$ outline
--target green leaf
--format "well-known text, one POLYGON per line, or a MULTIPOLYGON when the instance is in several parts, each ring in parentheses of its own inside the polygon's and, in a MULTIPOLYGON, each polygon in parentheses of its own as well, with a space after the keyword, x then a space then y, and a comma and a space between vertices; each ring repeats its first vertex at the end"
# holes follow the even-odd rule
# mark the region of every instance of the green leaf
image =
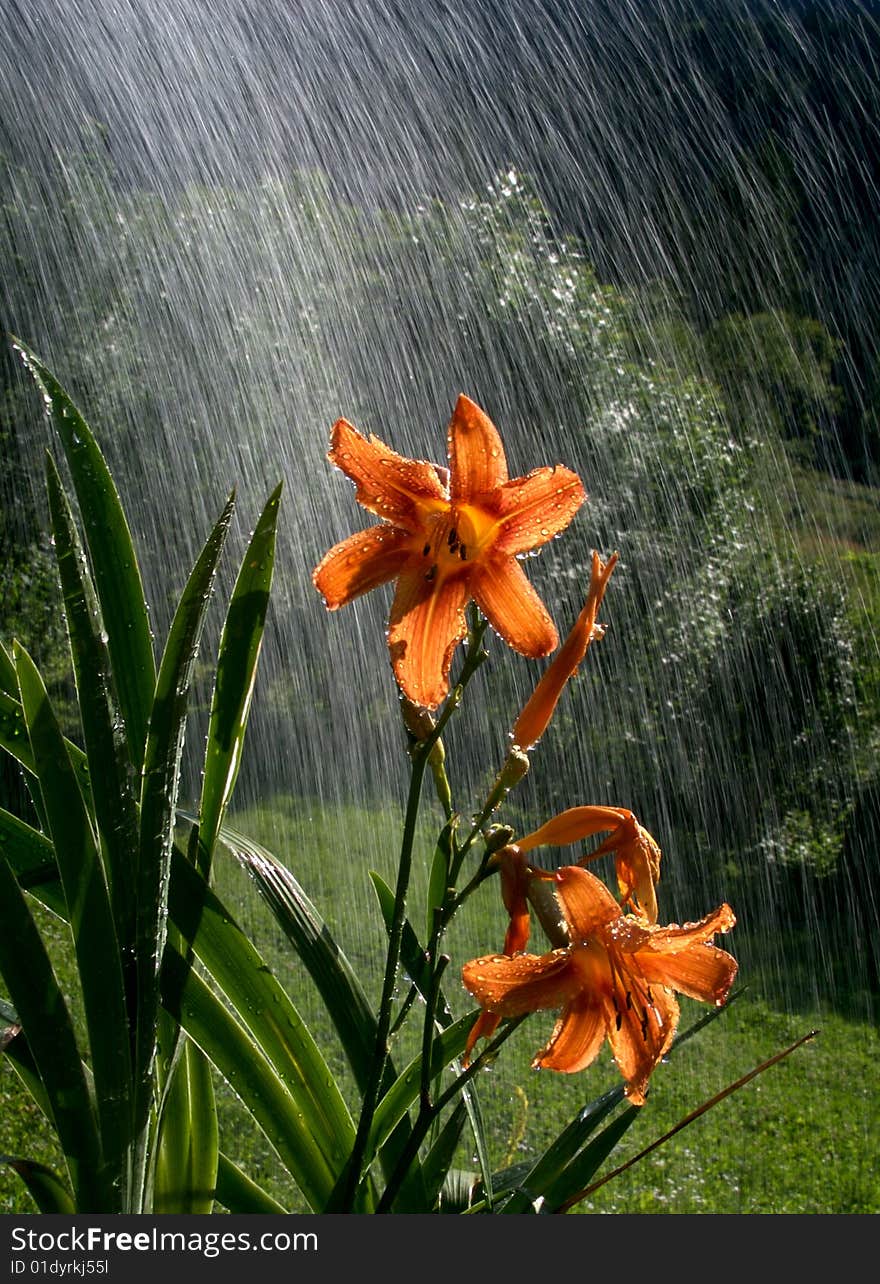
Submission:
POLYGON ((172 1014, 225 1078, 258 1123, 314 1211, 322 1210, 333 1188, 343 1157, 338 1155, 337 1171, 332 1169, 318 1143, 309 1118, 302 1111, 291 1093, 267 1059, 258 1041, 234 1018, 225 1005, 180 955, 168 946, 162 972, 164 1002, 172 1014))
POLYGON ((464 1102, 460 1102, 446 1120, 422 1165, 422 1174, 428 1200, 427 1209, 433 1209, 450 1174, 450 1166, 455 1155, 468 1115, 464 1102))
MULTIPOLYGON (((29 778, 34 779, 34 759, 29 740, 23 711, 17 696, 17 686, 16 682, 16 698, 0 690, 0 745, 23 767, 29 778)), ((83 798, 88 802, 92 796, 86 754, 71 741, 65 739, 65 746, 76 775, 83 798)))
POLYGON ((288 1211, 262 1188, 254 1182, 227 1156, 221 1151, 219 1157, 217 1177, 216 1200, 231 1213, 240 1214, 283 1214, 288 1211))
POLYGON ((0 809, 0 848, 16 875, 21 887, 35 895, 40 901, 61 918, 67 920, 67 907, 56 860, 54 847, 50 839, 4 809, 0 809))
POLYGON ((506 1214, 529 1211, 559 1177, 610 1112, 624 1100, 624 1084, 619 1084, 582 1108, 533 1165, 522 1173, 517 1184, 520 1188, 500 1211, 506 1214))
POLYGON ((587 1145, 582 1149, 548 1188, 541 1212, 546 1213, 556 1213, 566 1201, 583 1189, 590 1183, 598 1169, 615 1148, 619 1141, 641 1112, 641 1107, 629 1106, 614 1119, 587 1145))
POLYGON ((155 679, 155 669, 148 615, 138 564, 128 526, 114 482, 92 432, 75 405, 53 375, 20 340, 12 340, 41 391, 61 441, 73 479, 107 633, 109 649, 132 762, 138 767, 142 762, 155 679))
MULTIPOLYGON (((15 1013, 11 1024, 6 1026, 0 1038, 0 1049, 7 1058, 24 1086, 28 1091, 50 1125, 54 1128, 51 1106, 26 1037, 20 1025, 18 1017, 15 1013)), ((0 1008, 3 1012, 3 1020, 8 1022, 12 1008, 0 1001, 0 1008)))
POLYGON ((257 524, 242 563, 229 605, 220 642, 207 740, 199 822, 200 866, 207 877, 218 831, 238 773, 268 606, 273 571, 276 530, 282 488, 280 484, 270 497, 257 524))
POLYGON ((0 1163, 12 1168, 22 1180, 36 1203, 40 1213, 61 1214, 70 1215, 77 1211, 67 1188, 61 1179, 47 1166, 24 1158, 0 1155, 0 1163))
POLYGON ((210 1062, 188 1038, 172 1072, 172 1080, 164 1099, 159 1135, 152 1211, 157 1214, 210 1214, 213 1210, 216 1189, 219 1151, 218 1122, 210 1062))
POLYGON ((110 1192, 111 1178, 103 1163, 94 1105, 77 1043, 72 1020, 32 913, 6 860, 0 858, 0 971, 28 1040, 28 1046, 48 1099, 58 1139, 67 1163, 77 1211, 106 1211, 115 1207, 110 1192))
POLYGON ((221 840, 233 853, 253 881, 312 978, 338 1033, 359 1088, 363 1090, 368 1080, 369 1068, 375 1052, 376 1019, 356 972, 319 913, 293 875, 270 851, 224 824, 221 833, 221 840))
POLYGON ((0 641, 0 690, 17 698, 17 682, 14 663, 9 653, 0 641))
MULTIPOLYGON (((132 1211, 125 1203, 130 1194, 128 1182, 134 1130, 130 1110, 132 1092, 129 1030, 119 949, 108 890, 92 824, 68 756, 62 734, 40 675, 25 650, 16 644, 14 652, 22 705, 64 893, 72 932, 86 1020, 104 1160, 116 1176, 115 1197, 122 1201, 120 1211, 132 1211)), ((34 1029, 26 1026, 32 1042, 34 1029)))
MULTIPOLYGON (((248 937, 239 928, 226 906, 214 894, 197 871, 176 848, 173 859, 169 909, 185 940, 191 940, 196 954, 236 1011, 239 1021, 248 1029, 296 1105, 328 1167, 340 1166, 354 1140, 354 1125, 338 1087, 318 1047, 291 1000, 248 937)), ((167 1000, 171 993, 166 981, 162 987, 167 1000)))
MULTIPOLYGON (((156 1053, 156 1034, 159 1017, 159 969, 166 932, 167 894, 180 765, 191 680, 212 585, 234 507, 234 498, 230 496, 192 571, 176 609, 163 654, 150 715, 140 798, 140 827, 136 879, 137 1022, 135 1040, 136 1119, 141 1120, 148 1114, 153 1089, 151 1069, 156 1053)), ((171 1064, 174 1048, 164 1048, 162 1062, 171 1064)))
MULTIPOLYGON (((359 1089, 365 1091, 376 1044, 376 1019, 353 968, 314 906, 289 870, 267 849, 224 825, 221 830, 221 841, 232 851, 254 882, 315 983, 339 1036, 359 1089)), ((406 1120, 397 1127, 380 1149, 380 1161, 386 1176, 393 1172, 405 1146, 409 1129, 406 1120)), ((418 1190, 419 1176, 416 1171, 397 1200, 397 1211, 419 1211, 426 1206, 423 1193, 418 1190), (403 1207, 411 1195, 417 1205, 410 1209, 403 1207)), ((396 1078, 393 1060, 389 1056, 380 1090, 389 1088, 396 1078)))
POLYGON ((435 928, 435 910, 443 905, 447 892, 452 850, 452 839, 456 821, 453 819, 444 826, 436 845, 429 875, 426 904, 426 939, 430 940, 435 928))
MULTIPOLYGON (((422 1057, 419 1053, 403 1071, 381 1099, 374 1116, 367 1149, 368 1161, 419 1095, 422 1073, 422 1057)), ((431 1077, 436 1076, 462 1054, 477 1013, 471 1012, 438 1034, 432 1045, 431 1066, 431 1077)))
MULTIPOLYGON (((136 849, 138 836, 137 805, 132 783, 132 772, 113 688, 108 647, 95 591, 62 483, 52 458, 47 456, 47 485, 50 515, 77 688, 77 698, 92 788, 91 793, 112 902, 114 922, 123 960, 133 960, 135 942, 133 869, 132 854, 136 849)), ((126 994, 134 995, 134 976, 126 984, 126 994)), ((132 1023, 136 1014, 129 1012, 132 1023)))

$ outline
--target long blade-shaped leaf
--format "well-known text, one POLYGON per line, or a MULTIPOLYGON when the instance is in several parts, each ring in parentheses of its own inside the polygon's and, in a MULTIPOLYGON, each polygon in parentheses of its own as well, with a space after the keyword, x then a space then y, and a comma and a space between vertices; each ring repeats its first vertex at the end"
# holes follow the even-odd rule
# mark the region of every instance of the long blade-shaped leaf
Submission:
MULTIPOLYGON (((18 697, 17 684, 15 697, 0 690, 0 745, 19 763, 36 786, 34 774, 34 759, 29 740, 23 711, 18 697)), ((91 788, 86 754, 71 741, 65 739, 66 750, 74 769, 83 798, 88 802, 91 796, 91 788)))
MULTIPOLYGON (((241 931, 225 905, 215 896, 197 870, 175 848, 169 908, 173 920, 221 990, 228 999, 297 1104, 329 1166, 340 1165, 354 1141, 354 1127, 345 1102, 318 1047, 291 1000, 247 936, 241 931)), ((171 993, 164 983, 166 1000, 171 993)))
POLYGON ((55 377, 26 346, 17 339, 13 342, 42 392, 66 455, 79 504, 87 543, 108 637, 108 642, 131 758, 138 768, 142 762, 155 679, 155 666, 148 615, 139 569, 129 529, 114 482, 90 427, 55 377))
MULTIPOLYGON (((133 960, 135 943, 134 918, 133 853, 137 848, 138 818, 132 775, 111 677, 109 653, 96 594, 57 468, 50 455, 47 459, 47 486, 51 521, 77 689, 78 703, 92 787, 92 797, 111 896, 116 930, 123 960, 133 960)), ((134 976, 126 979, 126 992, 134 1002, 134 976)), ((133 1023, 133 1008, 128 1012, 133 1023)))
POLYGON ((67 907, 55 857, 55 849, 50 839, 4 809, 0 809, 0 847, 23 888, 34 893, 40 901, 60 917, 66 919, 67 907))
POLYGON ((28 905, 7 862, 0 857, 0 970, 23 1028, 49 1102, 58 1139, 66 1160, 78 1212, 96 1212, 112 1210, 109 1175, 104 1165, 94 1107, 69 1012, 50 961, 28 905))
POLYGON ((70 1215, 77 1212, 70 1194, 62 1179, 45 1165, 24 1158, 0 1155, 0 1162, 12 1168, 24 1183, 41 1213, 70 1215))
POLYGON ((0 641, 0 690, 17 698, 17 682, 14 662, 11 656, 0 641))
POLYGON ((173 1070, 173 1077, 164 1101, 154 1184, 153 1213, 208 1214, 212 1212, 216 1192, 219 1145, 217 1114, 210 1064, 200 1049, 187 1039, 173 1070))
POLYGON ((422 1165, 422 1172, 428 1198, 428 1208, 433 1208, 448 1177, 451 1164, 467 1120, 467 1110, 463 1101, 459 1103, 446 1121, 422 1165))
POLYGON ((266 1058, 258 1042, 252 1038, 183 958, 169 947, 165 952, 165 963, 162 974, 164 999, 170 1011, 234 1089, 277 1152, 313 1210, 322 1211, 339 1173, 331 1169, 317 1142, 307 1117, 303 1115, 294 1098, 266 1058))
POLYGON ((207 877, 218 831, 238 773, 262 640, 272 579, 277 521, 282 488, 280 484, 270 497, 257 524, 244 557, 230 601, 220 641, 207 740, 199 823, 199 864, 207 877))
MULTIPOLYGON (((190 575, 173 618, 159 671, 151 711, 142 778, 140 828, 136 881, 137 915, 136 935, 137 985, 137 1023, 135 1042, 136 1121, 147 1119, 153 1090, 151 1069, 155 1060, 157 1024, 159 1020, 159 970, 166 933, 168 884, 180 766, 190 686, 207 607, 219 558, 232 516, 235 500, 230 496, 190 575)), ((173 1048, 165 1048, 162 1059, 171 1061, 173 1048)))
MULTIPOLYGON (((245 1024, 253 1027, 243 1040, 226 1041, 220 1069, 242 1096, 241 1079, 248 1074, 247 1066, 236 1065, 235 1054, 251 1059, 255 1045, 260 1047, 260 1057, 281 1086, 321 1158, 319 1166, 339 1169, 353 1139, 353 1125, 327 1065, 290 1000, 248 939, 235 924, 229 911, 210 890, 200 875, 179 851, 174 852, 169 913, 184 940, 194 940, 194 950, 245 1024)), ((8 833, 17 840, 10 847, 25 880, 33 879, 32 893, 46 904, 57 905, 57 889, 48 881, 37 881, 38 871, 45 870, 51 844, 40 834, 12 818, 8 833)), ((189 964, 173 951, 166 951, 166 963, 171 960, 171 973, 163 981, 164 1001, 172 1013, 179 1013, 182 1005, 181 987, 188 977, 189 964)), ((254 1099, 260 1110, 265 1103, 266 1091, 262 1089, 254 1099)), ((227 1012, 221 1001, 215 1000, 221 1014, 227 1012)), ((66 915, 64 901, 57 908, 66 915)))
POLYGON ((216 1195, 217 1201, 231 1213, 240 1214, 283 1214, 287 1212, 284 1206, 277 1201, 249 1177, 224 1153, 220 1152, 218 1165, 216 1195))
POLYGON ((519 1178, 518 1189, 500 1210, 504 1213, 524 1213, 531 1210, 573 1160, 595 1130, 624 1098, 624 1087, 621 1083, 585 1106, 563 1130, 533 1165, 526 1168, 519 1178))
MULTIPOLYGON (((422 1057, 420 1053, 413 1059, 383 1096, 376 1110, 366 1154, 371 1159, 378 1146, 382 1144, 392 1129, 418 1097, 422 1079, 422 1057)), ((438 1034, 433 1044, 431 1063, 431 1077, 436 1076, 464 1051, 468 1035, 475 1019, 475 1013, 470 1013, 438 1034)))
POLYGON ((565 1201, 588 1185, 601 1165, 614 1149, 621 1138, 640 1114, 640 1108, 630 1105, 617 1116, 587 1145, 577 1155, 549 1187, 541 1211, 548 1213, 557 1212, 565 1201))
POLYGON ((222 842, 233 852, 264 898, 314 981, 339 1036, 359 1088, 364 1089, 375 1048, 376 1019, 356 972, 315 907, 290 871, 269 850, 224 824, 221 834, 222 842))
MULTIPOLYGON (((338 1034, 359 1088, 365 1090, 375 1049, 376 1019, 354 969, 316 909, 290 871, 267 849, 225 825, 221 828, 221 842, 232 850, 257 887, 315 983, 338 1034)), ((409 1130, 407 1120, 401 1119, 399 1126, 393 1130, 380 1149, 380 1161, 386 1176, 393 1172, 405 1146, 409 1130)), ((418 1211, 426 1206, 425 1196, 418 1188, 419 1175, 416 1171, 398 1200, 399 1211, 418 1211), (415 1202, 411 1209, 402 1206, 411 1195, 415 1202)), ((389 1056, 381 1088, 384 1092, 397 1078, 393 1061, 389 1056)))
POLYGON ((16 645, 14 654, 22 705, 68 911, 82 991, 105 1162, 116 1171, 116 1191, 124 1212, 129 1193, 132 1134, 129 1031, 119 947, 109 895, 92 823, 65 748, 64 739, 40 675, 24 649, 16 645))

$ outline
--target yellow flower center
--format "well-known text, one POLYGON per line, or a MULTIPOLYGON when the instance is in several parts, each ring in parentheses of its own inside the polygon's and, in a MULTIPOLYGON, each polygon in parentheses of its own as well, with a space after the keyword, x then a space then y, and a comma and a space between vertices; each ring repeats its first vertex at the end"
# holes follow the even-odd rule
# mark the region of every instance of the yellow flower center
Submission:
POLYGON ((497 522, 494 516, 473 505, 457 503, 453 506, 445 505, 441 510, 426 514, 423 553, 427 566, 426 574, 432 579, 438 576, 444 578, 467 569, 482 558, 491 544, 497 529, 497 522))

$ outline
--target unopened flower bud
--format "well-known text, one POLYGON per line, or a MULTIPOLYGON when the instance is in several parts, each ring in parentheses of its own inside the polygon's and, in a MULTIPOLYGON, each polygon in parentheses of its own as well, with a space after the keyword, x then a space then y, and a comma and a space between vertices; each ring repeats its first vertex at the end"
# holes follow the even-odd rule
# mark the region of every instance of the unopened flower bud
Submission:
POLYGON ((492 855, 511 842, 515 831, 509 826, 494 824, 484 831, 484 837, 487 853, 492 855))

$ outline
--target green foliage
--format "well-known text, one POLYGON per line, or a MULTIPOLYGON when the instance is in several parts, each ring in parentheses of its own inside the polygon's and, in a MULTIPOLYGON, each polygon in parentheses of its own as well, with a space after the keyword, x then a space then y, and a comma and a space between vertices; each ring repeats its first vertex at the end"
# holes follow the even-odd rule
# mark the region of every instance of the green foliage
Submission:
POLYGON ((776 310, 751 315, 731 314, 714 323, 704 336, 709 365, 721 386, 730 417, 741 435, 750 433, 754 421, 774 423, 781 437, 811 442, 832 419, 841 404, 841 390, 834 382, 834 368, 843 346, 819 321, 776 310))
POLYGON ((19 641, 0 653, 0 744, 20 765, 32 791, 36 824, 0 811, 0 972, 9 995, 2 1049, 56 1135, 63 1172, 21 1156, 9 1160, 42 1211, 211 1213, 219 1196, 234 1211, 283 1207, 223 1153, 214 1074, 231 1086, 314 1212, 450 1211, 469 1188, 463 1211, 568 1211, 640 1112, 630 1108, 604 1122, 623 1090, 578 1116, 514 1187, 494 1175, 474 1079, 523 1019, 508 1021, 466 1068, 460 1062, 476 1013, 457 1017, 441 980, 448 960, 439 947, 453 916, 490 873, 488 848, 461 889, 464 863, 492 809, 488 804, 463 837, 457 835, 439 741, 470 679, 487 657, 482 641, 487 625, 475 615, 458 686, 424 739, 410 744, 412 771, 395 890, 373 874, 387 936, 387 955, 375 1017, 355 970, 296 881, 269 852, 223 828, 241 757, 271 585, 280 487, 264 507, 233 589, 219 643, 199 811, 190 821, 178 814, 177 797, 190 689, 211 590, 235 504, 227 499, 180 596, 159 663, 155 663, 137 559, 115 485, 90 428, 61 385, 32 353, 21 348, 57 429, 78 502, 79 522, 54 458, 47 459, 48 504, 76 689, 78 744, 66 737, 38 668, 19 641), (354 1115, 311 1030, 261 955, 206 879, 221 841, 244 864, 310 974, 343 1047, 361 1103, 354 1115), (429 879, 426 941, 422 943, 407 913, 423 778, 429 765, 449 817, 437 845, 443 877, 429 879), (69 928, 76 1003, 69 1004, 56 974, 48 933, 31 905, 41 903, 69 928), (449 1173, 467 1125, 481 1168, 469 1181, 449 1173), (391 1055, 390 1040, 411 1017, 421 1036, 403 1070, 391 1055), (398 1004, 399 974, 409 977, 409 994, 398 1004))

